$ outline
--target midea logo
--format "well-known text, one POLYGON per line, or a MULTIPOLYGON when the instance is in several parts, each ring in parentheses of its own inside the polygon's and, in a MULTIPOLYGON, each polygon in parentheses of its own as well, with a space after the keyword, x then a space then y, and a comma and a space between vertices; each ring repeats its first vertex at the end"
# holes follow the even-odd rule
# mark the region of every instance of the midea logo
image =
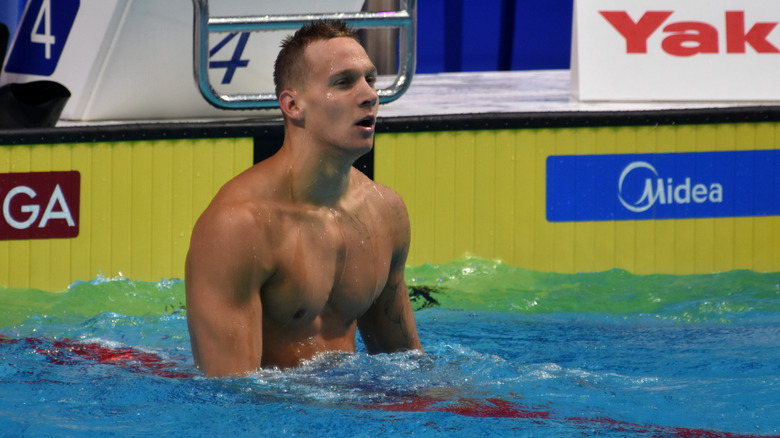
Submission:
POLYGON ((635 213, 641 213, 651 208, 657 203, 661 205, 672 204, 701 204, 706 202, 723 203, 723 186, 718 183, 712 183, 708 186, 701 183, 692 184, 690 177, 685 177, 683 183, 675 185, 673 178, 662 178, 653 165, 644 161, 635 161, 626 166, 620 176, 618 186, 618 199, 626 209, 635 213), (634 202, 624 199, 623 186, 625 181, 634 170, 647 169, 655 176, 646 178, 644 182, 644 188, 640 197, 634 202))

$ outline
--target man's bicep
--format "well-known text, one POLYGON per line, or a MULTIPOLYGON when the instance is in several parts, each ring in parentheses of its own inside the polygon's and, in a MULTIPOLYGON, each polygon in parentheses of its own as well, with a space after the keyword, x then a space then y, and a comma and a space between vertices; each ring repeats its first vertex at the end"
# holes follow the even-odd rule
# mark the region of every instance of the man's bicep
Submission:
POLYGON ((262 357, 262 313, 256 269, 252 264, 253 254, 248 254, 247 235, 240 229, 224 229, 224 224, 213 221, 199 224, 194 231, 190 251, 187 258, 185 285, 187 300, 187 313, 194 358, 197 365, 208 375, 219 375, 243 373, 258 368, 262 357))
POLYGON ((226 291, 221 288, 214 288, 203 285, 188 287, 187 316, 194 358, 197 366, 208 376, 240 374, 259 368, 262 358, 262 308, 259 298, 242 303, 226 298, 226 291))

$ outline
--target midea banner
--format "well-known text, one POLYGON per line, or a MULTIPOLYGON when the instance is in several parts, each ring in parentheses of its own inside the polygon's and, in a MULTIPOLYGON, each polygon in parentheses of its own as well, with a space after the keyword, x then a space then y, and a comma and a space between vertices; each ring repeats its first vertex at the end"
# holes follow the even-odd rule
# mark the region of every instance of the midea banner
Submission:
POLYGON ((546 163, 546 218, 551 222, 712 218, 780 215, 780 173, 776 172, 780 164, 780 150, 756 150, 752 151, 738 151, 632 154, 582 155, 549 156, 546 163))
POLYGON ((768 0, 575 0, 571 66, 573 95, 584 101, 780 101, 780 26, 780 1, 768 0))

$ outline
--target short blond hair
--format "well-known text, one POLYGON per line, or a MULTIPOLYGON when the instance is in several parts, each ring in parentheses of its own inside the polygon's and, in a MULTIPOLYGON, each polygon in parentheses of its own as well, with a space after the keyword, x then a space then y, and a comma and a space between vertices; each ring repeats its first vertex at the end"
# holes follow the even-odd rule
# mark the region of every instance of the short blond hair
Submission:
POLYGON ((273 76, 277 98, 286 89, 302 86, 305 80, 305 75, 308 70, 304 56, 304 51, 312 42, 340 37, 352 38, 357 41, 357 36, 354 30, 344 22, 340 20, 318 20, 305 25, 282 42, 281 49, 275 61, 273 76))

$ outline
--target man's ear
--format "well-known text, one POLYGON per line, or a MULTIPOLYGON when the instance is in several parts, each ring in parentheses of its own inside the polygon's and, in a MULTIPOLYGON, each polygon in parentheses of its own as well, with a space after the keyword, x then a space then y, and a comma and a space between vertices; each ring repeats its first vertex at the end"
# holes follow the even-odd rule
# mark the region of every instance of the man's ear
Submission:
POLYGON ((285 90, 280 93, 279 100, 280 108, 286 117, 293 120, 300 121, 302 118, 302 112, 297 100, 297 96, 295 91, 289 90, 285 90))

